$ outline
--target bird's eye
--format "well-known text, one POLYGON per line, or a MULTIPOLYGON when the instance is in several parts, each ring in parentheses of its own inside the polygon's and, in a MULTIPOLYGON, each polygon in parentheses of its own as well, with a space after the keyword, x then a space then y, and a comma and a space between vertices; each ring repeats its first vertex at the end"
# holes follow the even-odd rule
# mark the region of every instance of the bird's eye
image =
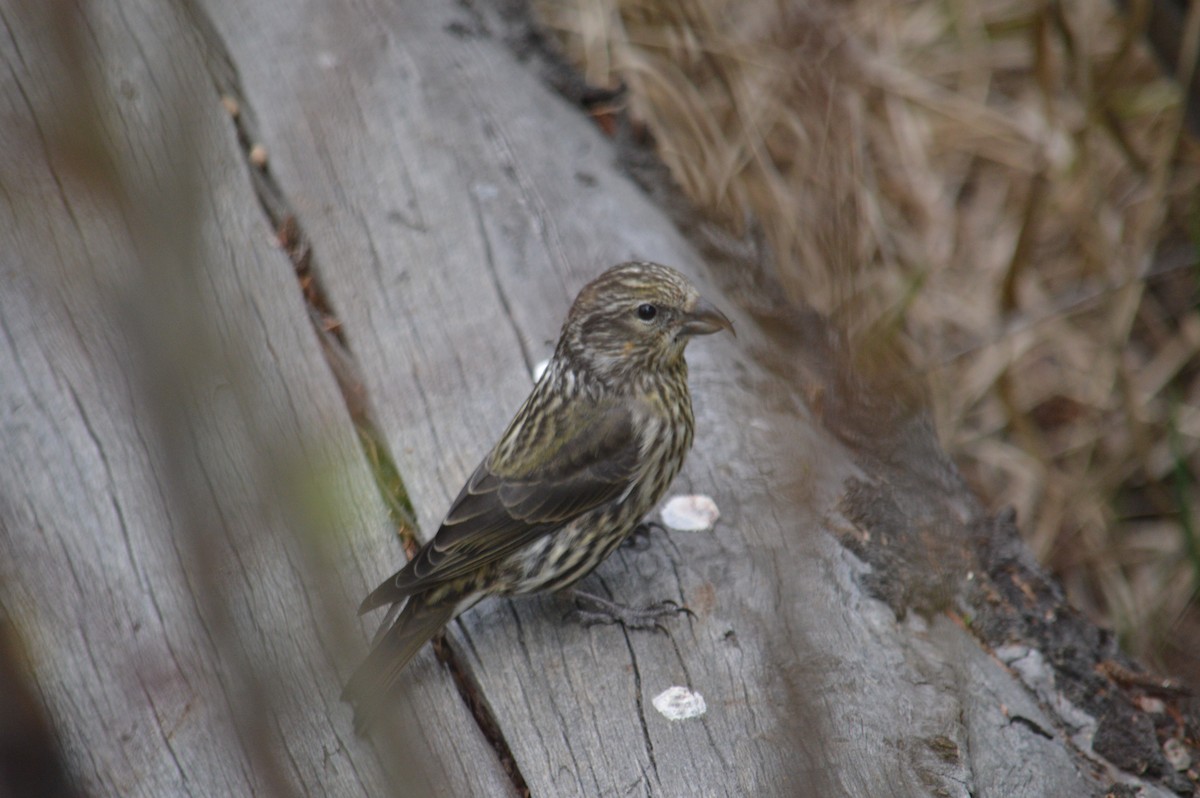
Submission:
POLYGON ((649 321, 655 318, 658 312, 658 308, 652 304, 647 303, 645 304, 641 304, 637 309, 637 314, 640 319, 644 321, 649 321))

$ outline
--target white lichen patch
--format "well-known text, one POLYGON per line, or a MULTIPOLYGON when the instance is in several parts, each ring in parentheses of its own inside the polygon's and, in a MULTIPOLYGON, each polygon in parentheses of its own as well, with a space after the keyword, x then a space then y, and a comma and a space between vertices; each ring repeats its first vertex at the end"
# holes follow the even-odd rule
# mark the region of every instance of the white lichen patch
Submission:
POLYGON ((681 720, 705 715, 706 705, 702 695, 682 686, 672 686, 653 698, 652 702, 655 708, 665 717, 669 720, 681 720))
POLYGON ((1175 738, 1169 738, 1163 744, 1163 752, 1166 759, 1175 770, 1180 772, 1187 771, 1191 765, 1191 757, 1185 745, 1175 738))
POLYGON ((710 497, 703 495, 681 495, 670 498, 663 507, 660 514, 663 522, 667 527, 680 531, 705 531, 711 529, 720 515, 718 507, 710 497))

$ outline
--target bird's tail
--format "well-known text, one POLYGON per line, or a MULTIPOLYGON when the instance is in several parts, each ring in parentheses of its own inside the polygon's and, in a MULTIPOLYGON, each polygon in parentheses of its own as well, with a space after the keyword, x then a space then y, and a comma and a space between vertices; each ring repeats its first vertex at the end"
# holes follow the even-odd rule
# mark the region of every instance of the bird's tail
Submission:
MULTIPOLYGON (((387 629, 377 636, 372 649, 365 660, 350 677, 340 697, 354 707, 356 731, 361 732, 368 728, 389 703, 385 699, 396 683, 404 668, 420 649, 452 619, 457 608, 453 601, 429 605, 420 594, 409 598, 399 616, 387 629)), ((393 613, 389 613, 384 625, 388 623, 393 613)))

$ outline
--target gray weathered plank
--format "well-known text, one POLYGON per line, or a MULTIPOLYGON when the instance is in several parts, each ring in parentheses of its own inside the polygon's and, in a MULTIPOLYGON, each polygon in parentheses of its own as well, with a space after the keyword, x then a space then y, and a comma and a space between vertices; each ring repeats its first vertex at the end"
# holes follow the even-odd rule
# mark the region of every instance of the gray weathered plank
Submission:
MULTIPOLYGON (((632 185, 612 172, 609 146, 519 69, 496 41, 453 33, 452 23, 471 24, 450 6, 377 3, 353 8, 288 10, 262 5, 213 3, 212 17, 237 65, 272 158, 272 165, 308 232, 330 293, 358 354, 378 416, 427 533, 530 386, 528 364, 546 355, 573 292, 602 266, 638 254, 694 268, 695 257, 632 185)), ((667 795, 780 792, 789 761, 777 744, 784 719, 772 708, 779 700, 758 688, 769 666, 757 646, 741 651, 725 633, 743 634, 745 617, 736 598, 717 596, 726 587, 753 597, 773 589, 769 578, 715 537, 673 539, 673 547, 620 556, 601 578, 622 600, 637 602, 668 596, 689 601, 702 612, 694 629, 681 622, 675 632, 679 653, 669 639, 558 623, 562 610, 553 600, 498 603, 479 608, 465 622, 459 643, 535 795, 596 795, 631 788, 667 795), (653 696, 674 684, 689 684, 703 693, 714 709, 704 721, 671 724, 650 707, 653 696)), ((704 341, 693 358, 701 450, 711 451, 719 426, 705 389, 731 377, 735 350, 728 342, 704 341)), ((747 473, 734 493, 717 455, 694 462, 687 479, 716 494, 737 525, 737 506, 756 508, 752 491, 766 492, 761 476, 747 473)), ((428 654, 414 662, 410 676, 416 684, 446 678, 428 654)), ((378 565, 380 577, 401 561, 398 553, 378 565)), ((840 484, 838 467, 820 474, 831 485, 840 484)), ((729 435, 726 442, 749 449, 756 443, 729 435)), ((760 417, 760 436, 766 437, 775 420, 760 417)))
MULTIPOLYGON (((693 384, 698 418, 697 449, 677 487, 713 493, 724 514, 715 533, 658 535, 648 552, 619 552, 591 582, 632 603, 670 596, 689 603, 699 618, 672 624, 670 638, 563 624, 554 599, 489 603, 474 610, 451 631, 451 644, 491 710, 533 795, 870 795, 1031 796, 1091 794, 1100 782, 1074 763, 1061 769, 1063 744, 1005 724, 997 703, 1029 696, 956 627, 898 619, 885 604, 866 595, 857 578, 866 567, 827 533, 847 521, 838 508, 845 477, 860 473, 846 450, 811 423, 793 391, 746 355, 764 342, 743 322, 740 340, 706 339, 693 347, 693 384), (653 712, 652 696, 672 684, 685 684, 705 695, 710 711, 701 719, 671 723, 653 712), (1012 761, 1037 761, 1046 771, 1024 780, 1000 769, 1012 761)), ((356 4, 204 0, 219 52, 228 51, 261 129, 274 172, 312 240, 322 277, 362 367, 370 398, 426 534, 529 388, 528 367, 547 353, 573 291, 605 265, 633 256, 660 259, 700 276, 700 260, 650 202, 612 167, 613 151, 587 122, 540 86, 463 5, 423 0, 365 0, 356 4)), ((382 557, 376 527, 358 527, 353 545, 375 572, 360 585, 363 592, 402 561, 398 546, 382 557)), ((430 691, 450 679, 427 651, 410 666, 408 685, 430 691)), ((349 729, 349 712, 332 706, 333 724, 349 729)))
POLYGON ((77 782, 93 795, 136 796, 289 794, 382 795, 408 788, 408 794, 506 795, 512 786, 451 683, 434 680, 406 695, 382 756, 351 734, 338 712, 340 683, 363 650, 363 626, 350 622, 360 585, 376 573, 348 553, 346 529, 371 532, 358 554, 383 553, 390 526, 341 398, 317 345, 287 257, 272 246, 230 126, 208 77, 193 28, 169 3, 0 3, 0 88, 6 143, 0 150, 0 523, 0 605, 25 642, 35 681, 77 782))
MULTIPOLYGON (((633 256, 657 258, 697 272, 696 258, 655 209, 610 168, 611 152, 594 131, 534 83, 460 8, 434 3, 366 3, 352 9, 288 9, 215 0, 208 6, 237 64, 275 159, 273 165, 315 243, 329 289, 362 361, 372 399, 426 533, 528 388, 527 366, 546 354, 572 291, 605 264, 633 256)), ((697 622, 672 626, 672 639, 559 624, 552 601, 494 602, 469 614, 454 636, 535 795, 669 794, 790 794, 803 783, 826 795, 917 795, 934 783, 965 796, 971 777, 966 765, 941 761, 926 743, 942 734, 966 746, 960 694, 949 681, 932 687, 927 671, 952 673, 957 654, 929 645, 856 587, 854 560, 819 532, 852 468, 845 452, 790 409, 769 413, 759 394, 788 395, 758 370, 740 360, 731 341, 703 341, 693 356, 699 423, 698 450, 680 482, 714 494, 726 513, 715 535, 666 535, 647 553, 622 553, 600 571, 599 581, 630 602, 673 594, 699 610, 697 622), (704 693, 711 709, 703 720, 670 724, 649 708, 654 693, 678 682, 704 693)), ((415 685, 445 678, 426 656, 411 666, 415 685)), ((1058 786, 1082 787, 1081 778, 1068 772, 1058 786)), ((378 564, 381 576, 399 560, 378 564)))

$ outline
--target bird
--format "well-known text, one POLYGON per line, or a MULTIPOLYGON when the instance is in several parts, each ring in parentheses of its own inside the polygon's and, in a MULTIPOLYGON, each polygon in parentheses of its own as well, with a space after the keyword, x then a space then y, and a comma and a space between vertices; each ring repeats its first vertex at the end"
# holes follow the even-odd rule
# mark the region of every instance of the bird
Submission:
MULTIPOLYGON (((680 271, 654 262, 630 261, 609 268, 581 289, 569 310, 550 361, 522 406, 455 498, 434 537, 403 567, 362 600, 358 615, 389 605, 370 652, 348 680, 341 698, 353 705, 358 729, 366 727, 415 654, 450 621, 485 598, 567 590, 594 569, 639 527, 643 517, 659 502, 680 469, 693 442, 694 424, 684 351, 692 337, 733 330, 733 325, 680 271)), ((684 607, 668 601, 639 611, 574 589, 576 600, 593 608, 579 613, 586 622, 606 619, 637 627, 684 607)))

